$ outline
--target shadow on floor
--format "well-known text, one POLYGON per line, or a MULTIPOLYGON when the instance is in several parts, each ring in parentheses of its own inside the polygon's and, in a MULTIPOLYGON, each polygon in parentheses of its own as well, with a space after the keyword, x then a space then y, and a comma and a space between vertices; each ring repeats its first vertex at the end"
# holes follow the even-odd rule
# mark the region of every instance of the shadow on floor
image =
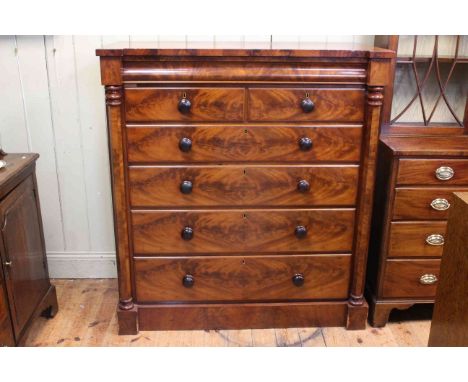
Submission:
POLYGON ((389 318, 389 322, 409 321, 422 320, 431 320, 432 318, 434 304, 414 304, 411 308, 404 310, 400 310, 396 309, 392 310, 389 318))

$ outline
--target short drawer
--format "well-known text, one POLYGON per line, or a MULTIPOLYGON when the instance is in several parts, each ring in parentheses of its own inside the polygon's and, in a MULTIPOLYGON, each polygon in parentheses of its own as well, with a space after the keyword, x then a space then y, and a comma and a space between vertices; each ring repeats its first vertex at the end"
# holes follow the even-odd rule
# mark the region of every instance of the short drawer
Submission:
POLYGON ((440 261, 438 258, 433 260, 387 260, 383 284, 383 298, 435 298, 437 285, 439 277, 440 261))
POLYGON ((128 155, 129 161, 133 163, 144 162, 199 162, 222 161, 271 161, 294 162, 327 161, 332 162, 352 161, 359 162, 360 156, 362 126, 351 127, 329 126, 324 127, 260 126, 234 126, 230 125, 220 126, 211 126, 173 126, 169 127, 147 126, 142 127, 132 126, 127 128, 128 155))
POLYGON ((308 300, 319 299, 347 299, 350 276, 351 255, 293 255, 288 257, 276 256, 231 256, 195 257, 135 258, 134 263, 137 301, 141 303, 161 302, 226 301, 308 300))
POLYGON ((447 219, 451 204, 454 192, 467 191, 468 189, 452 188, 397 188, 395 196, 393 220, 443 220, 447 219))
POLYGON ((248 110, 248 119, 252 121, 325 121, 348 122, 356 122, 363 121, 365 108, 364 101, 364 90, 359 89, 307 88, 252 88, 248 90, 249 109, 248 110))
POLYGON ((138 122, 161 121, 173 122, 186 121, 242 121, 244 117, 244 89, 240 88, 129 88, 125 90, 125 100, 126 120, 129 122, 138 122))
POLYGON ((224 253, 252 252, 256 253, 277 252, 352 252, 355 209, 332 209, 256 210, 201 210, 179 211, 132 211, 133 246, 135 255, 151 255, 177 253, 224 253))
POLYGON ((236 166, 130 166, 129 173, 130 198, 132 207, 191 206, 334 206, 351 206, 355 204, 357 191, 358 165, 335 166, 331 165, 315 166, 236 166))
POLYGON ((468 160, 448 159, 399 159, 397 182, 400 185, 415 185, 419 184, 428 185, 468 185, 468 160))
POLYGON ((388 252, 388 257, 438 257, 442 256, 444 242, 445 240, 446 222, 392 222, 390 229, 389 247, 388 252))

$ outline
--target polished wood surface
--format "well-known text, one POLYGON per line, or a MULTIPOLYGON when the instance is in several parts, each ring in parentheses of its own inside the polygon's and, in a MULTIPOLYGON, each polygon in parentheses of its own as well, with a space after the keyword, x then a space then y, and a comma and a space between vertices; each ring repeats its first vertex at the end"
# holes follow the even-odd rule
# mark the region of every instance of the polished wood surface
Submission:
POLYGON ((351 89, 337 89, 329 88, 325 89, 307 88, 296 88, 292 89, 284 88, 271 88, 265 89, 261 88, 251 89, 248 90, 248 107, 247 120, 252 121, 268 122, 277 121, 284 121, 319 122, 323 121, 344 122, 362 122, 364 117, 364 90, 351 89), (301 101, 305 98, 310 98, 315 106, 311 112, 305 112, 301 107, 301 101))
POLYGON ((424 285, 420 282, 420 278, 426 274, 434 275, 439 279, 440 259, 425 260, 404 260, 387 260, 385 268, 385 278, 383 284, 383 296, 386 298, 431 297, 435 296, 438 280, 433 284, 424 285))
POLYGON ((290 255, 286 256, 217 256, 203 257, 199 256, 181 257, 135 258, 136 297, 139 303, 178 301, 244 301, 340 299, 346 298, 349 281, 351 255, 290 255), (192 275, 195 281, 192 287, 185 287, 182 282, 183 276, 192 275), (303 275, 304 281, 302 286, 295 286, 291 279, 297 274, 303 275))
POLYGON ((447 233, 447 244, 444 249, 440 272, 441 281, 438 286, 429 340, 429 346, 468 346, 468 263, 467 251, 468 247, 468 193, 456 193, 453 199, 453 210, 449 213, 447 233))
POLYGON ((237 165, 215 166, 132 166, 129 170, 130 202, 133 207, 194 206, 297 206, 301 205, 316 206, 352 206, 356 203, 358 169, 358 165, 349 165, 335 166, 331 165, 273 166, 256 166, 247 164, 243 166, 237 165), (193 189, 191 193, 185 194, 180 191, 182 181, 188 181, 192 183, 193 189), (298 191, 298 182, 302 180, 306 180, 311 188, 307 191, 298 191))
POLYGON ((468 157, 468 135, 459 135, 441 136, 383 136, 381 139, 384 144, 397 156, 418 156, 445 157, 443 156, 452 157, 468 157))
POLYGON ((132 218, 134 253, 139 254, 240 252, 330 252, 351 251, 353 239, 354 209, 332 209, 258 210, 236 211, 229 210, 153 211, 132 211, 132 218), (182 240, 181 232, 184 227, 193 228, 193 238, 189 240, 182 240), (305 226, 308 234, 302 238, 295 237, 296 226, 305 226))
MULTIPOLYGON (((111 346, 117 347, 124 346, 138 347, 147 346, 179 346, 190 347, 194 346, 251 347, 281 347, 342 346, 351 347, 386 346, 426 346, 429 335, 430 318, 419 313, 421 309, 406 315, 406 321, 400 315, 392 318, 386 327, 380 328, 367 327, 363 330, 349 331, 342 327, 323 327, 331 321, 336 321, 338 325, 342 325, 346 307, 339 303, 294 303, 294 313, 280 304, 255 304, 257 314, 249 316, 245 314, 241 318, 250 318, 259 324, 268 319, 276 329, 196 330, 141 331, 136 335, 118 335, 118 322, 114 304, 118 297, 118 285, 115 279, 63 279, 52 281, 56 287, 61 311, 53 320, 39 319, 34 322, 25 342, 26 346, 58 347, 111 346), (312 321, 322 320, 322 327, 284 328, 273 324, 292 319, 306 324, 312 321), (328 314, 324 317, 324 309, 328 314)), ((234 324, 239 316, 233 316, 234 311, 230 306, 236 304, 222 304, 204 305, 204 310, 198 315, 185 304, 181 309, 184 313, 179 315, 189 324, 193 324, 198 317, 203 321, 203 315, 211 307, 209 318, 234 324)), ((143 312, 142 324, 152 327, 152 321, 157 321, 159 315, 152 315, 149 310, 143 312)), ((173 309, 157 310, 160 315, 173 315, 177 305, 173 309)), ((165 319, 164 323, 175 325, 175 320, 165 319)))
POLYGON ((125 100, 126 120, 129 122, 139 122, 162 121, 172 122, 185 121, 242 121, 244 118, 244 89, 238 88, 130 88, 125 90, 125 100), (187 99, 192 103, 189 112, 185 113, 178 110, 178 103, 183 98, 187 99))
POLYGON ((21 345, 32 322, 39 315, 43 314, 52 318, 58 310, 55 290, 49 281, 45 247, 37 187, 34 170, 38 154, 10 154, 2 157, 7 164, 6 168, 0 170, 0 257, 1 263, 0 288, 0 342, 6 346, 21 345))
POLYGON ((186 163, 226 161, 236 162, 240 161, 277 162, 310 162, 314 161, 341 162, 358 162, 360 158, 360 152, 362 127, 358 125, 346 127, 341 125, 321 126, 287 126, 283 125, 253 126, 234 125, 188 126, 149 126, 131 125, 127 126, 128 152, 129 163, 151 162, 186 163), (182 151, 179 147, 180 139, 187 138, 191 140, 191 149, 187 152, 182 151), (308 150, 302 150, 299 144, 300 138, 308 138, 312 140, 312 147, 308 150))
POLYGON ((443 220, 447 219, 448 214, 451 208, 453 192, 463 191, 468 190, 468 188, 418 188, 397 188, 396 190, 394 208, 394 219, 399 220, 407 219, 408 220, 443 220), (432 201, 439 198, 446 199, 451 206, 445 210, 436 210, 431 205, 432 201))
POLYGON ((426 159, 400 159, 399 164, 397 183, 400 185, 419 185, 417 184, 446 186, 455 185, 468 185, 468 159, 426 159), (436 172, 438 168, 448 167, 453 170, 453 175, 451 179, 441 180, 436 177, 436 172))
MULTIPOLYGON (((364 328, 368 307, 363 295, 380 115, 385 85, 389 83, 388 68, 393 52, 372 49, 364 53, 357 48, 348 51, 270 50, 201 49, 197 50, 157 50, 145 49, 96 51, 102 58, 102 81, 105 86, 111 147, 119 272, 119 307, 117 313, 121 335, 137 333, 141 324, 147 329, 202 327, 289 326, 312 324, 345 325, 349 329, 364 328), (298 254, 349 254, 350 266, 346 293, 337 299, 303 303, 300 307, 286 297, 280 302, 242 301, 217 307, 195 302, 184 308, 179 302, 151 304, 134 303, 136 270, 132 258, 137 255, 159 259, 165 254, 178 258, 198 259, 199 269, 204 269, 217 255, 229 262, 237 255, 249 258, 264 254, 268 258, 265 268, 277 258, 292 250, 298 254), (197 227, 179 226, 189 216, 197 227), (307 226, 296 225, 307 215, 307 226), (222 312, 228 310, 231 319, 228 323, 222 312), (329 210, 337 215, 331 223, 329 210), (193 326, 186 318, 193 317, 193 326)), ((234 271, 227 282, 234 284, 241 282, 234 271)), ((301 277, 296 276, 295 284, 303 283, 301 277)), ((188 276, 184 282, 188 285, 194 281, 188 276)), ((158 280, 147 279, 148 286, 158 280)))
POLYGON ((441 235, 445 240, 446 222, 434 221, 436 222, 392 222, 390 230, 388 258, 399 257, 441 257, 444 245, 431 245, 426 241, 430 235, 441 235))

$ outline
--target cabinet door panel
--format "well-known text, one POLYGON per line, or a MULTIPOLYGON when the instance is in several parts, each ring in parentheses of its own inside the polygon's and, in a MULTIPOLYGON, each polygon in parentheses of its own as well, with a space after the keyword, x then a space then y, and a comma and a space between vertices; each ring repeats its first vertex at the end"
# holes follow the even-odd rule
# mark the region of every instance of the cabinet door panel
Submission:
POLYGON ((2 256, 5 267, 6 281, 15 332, 18 336, 49 286, 47 271, 45 264, 45 255, 40 218, 37 207, 33 178, 30 176, 1 202, 0 208, 2 220, 2 227, 1 231, 3 244, 2 249, 2 256))

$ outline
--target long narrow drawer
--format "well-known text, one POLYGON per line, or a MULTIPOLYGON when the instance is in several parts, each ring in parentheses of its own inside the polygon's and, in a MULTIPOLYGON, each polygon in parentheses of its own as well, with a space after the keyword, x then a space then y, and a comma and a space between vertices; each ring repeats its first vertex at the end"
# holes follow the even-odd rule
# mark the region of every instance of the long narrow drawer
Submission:
POLYGON ((447 222, 391 222, 388 257, 438 257, 442 256, 444 242, 447 222))
POLYGON ((347 298, 350 277, 351 255, 295 255, 286 257, 276 256, 253 256, 249 257, 239 256, 224 257, 220 256, 206 257, 195 257, 135 258, 134 263, 137 301, 141 303, 160 302, 241 301, 340 299, 347 298))
POLYGON ((440 263, 440 259, 432 260, 387 260, 384 278, 383 289, 383 296, 386 298, 431 298, 435 297, 436 290, 439 277, 440 263))
POLYGON ((357 191, 358 165, 335 166, 331 165, 315 166, 304 165, 300 166, 237 166, 131 166, 129 171, 130 198, 132 207, 191 206, 350 206, 355 204, 357 191))
POLYGON ((359 162, 360 156, 362 126, 351 127, 335 126, 310 127, 274 126, 198 126, 150 126, 138 127, 134 125, 127 128, 128 155, 129 161, 133 163, 144 162, 198 162, 221 161, 271 161, 294 162, 327 161, 333 162, 350 161, 359 162))
POLYGON ((267 252, 352 252, 355 209, 307 210, 299 209, 297 210, 224 210, 212 211, 208 210, 182 211, 132 211, 133 243, 135 255, 151 254, 186 253, 249 252, 259 253, 267 252))
POLYGON ((361 89, 308 88, 252 88, 248 90, 248 120, 253 121, 325 121, 348 122, 356 122, 363 121, 365 108, 364 99, 365 92, 361 89))
POLYGON ((458 188, 397 188, 396 190, 393 214, 393 219, 398 220, 443 220, 447 219, 450 208, 453 195, 454 192, 467 191, 468 189, 458 188))
POLYGON ((244 117, 244 94, 245 90, 242 88, 129 88, 125 90, 125 100, 126 120, 129 122, 138 122, 161 121, 173 122, 188 121, 242 121, 244 117))
POLYGON ((468 160, 450 159, 445 159, 400 159, 398 167, 397 183, 401 185, 415 185, 419 184, 428 185, 468 185, 468 160))

